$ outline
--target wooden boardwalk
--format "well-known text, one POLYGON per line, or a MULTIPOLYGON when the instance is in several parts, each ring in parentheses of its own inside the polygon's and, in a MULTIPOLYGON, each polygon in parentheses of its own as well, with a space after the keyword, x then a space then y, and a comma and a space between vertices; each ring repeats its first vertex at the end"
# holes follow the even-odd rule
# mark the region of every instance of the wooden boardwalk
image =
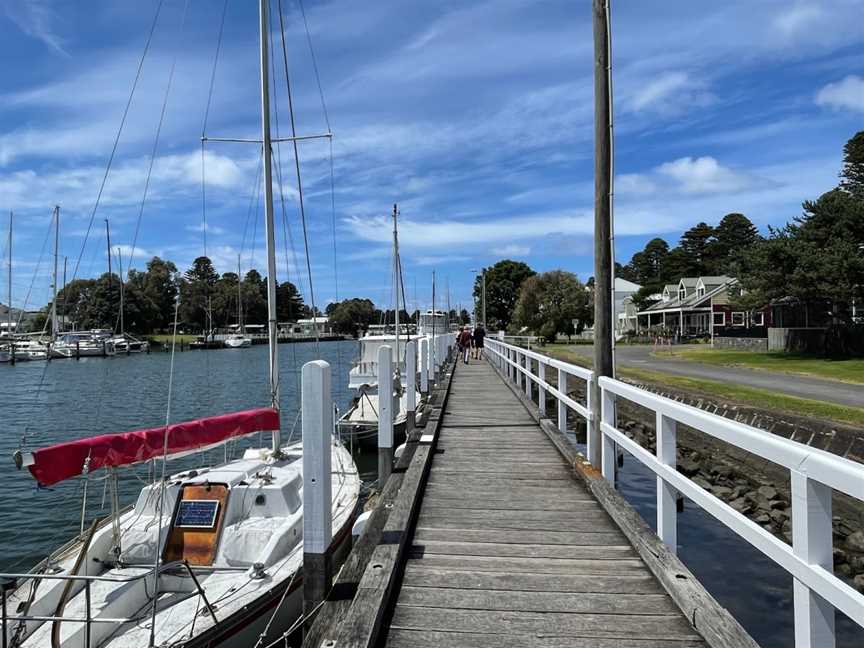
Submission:
POLYGON ((395 648, 505 648, 509 647, 686 648, 706 645, 603 508, 582 483, 518 397, 485 361, 456 367, 414 530, 408 541, 401 585, 391 594, 391 613, 384 623, 382 644, 395 648))

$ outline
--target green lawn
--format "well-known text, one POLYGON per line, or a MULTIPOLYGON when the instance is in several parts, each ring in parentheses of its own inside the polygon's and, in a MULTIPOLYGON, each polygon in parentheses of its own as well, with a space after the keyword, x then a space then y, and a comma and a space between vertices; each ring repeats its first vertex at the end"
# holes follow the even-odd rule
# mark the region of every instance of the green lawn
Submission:
POLYGON ((797 354, 777 353, 763 353, 705 348, 701 349, 672 350, 671 355, 685 360, 714 365, 746 367, 752 369, 805 375, 853 383, 864 384, 864 359, 833 360, 797 354))
MULTIPOLYGON (((792 414, 805 417, 816 417, 856 425, 864 425, 864 408, 845 406, 780 394, 766 390, 716 381, 676 376, 652 370, 619 367, 618 374, 621 378, 631 381, 650 383, 661 387, 665 386, 684 391, 693 392, 710 397, 792 414)), ((563 344, 547 345, 540 351, 574 364, 591 368, 592 363, 591 358, 578 355, 563 344)))

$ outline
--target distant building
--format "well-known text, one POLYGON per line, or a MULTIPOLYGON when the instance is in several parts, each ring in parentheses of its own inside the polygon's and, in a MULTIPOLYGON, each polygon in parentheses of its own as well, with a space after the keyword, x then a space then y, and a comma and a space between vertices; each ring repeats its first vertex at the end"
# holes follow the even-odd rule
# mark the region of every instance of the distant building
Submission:
POLYGON ((615 325, 616 331, 616 338, 621 336, 629 331, 635 331, 637 326, 636 310, 632 300, 634 294, 640 290, 642 286, 624 279, 616 277, 614 287, 614 296, 616 319, 615 325))
POLYGON ((315 317, 297 320, 293 330, 296 333, 304 335, 330 335, 334 332, 332 326, 329 322, 329 318, 325 316, 315 317))
MULTIPOLYGON (((24 311, 13 307, 11 310, 11 333, 19 333, 28 332, 31 324, 38 314, 38 311, 24 311)), ((0 335, 9 335, 10 331, 10 309, 7 305, 0 303, 0 335)))

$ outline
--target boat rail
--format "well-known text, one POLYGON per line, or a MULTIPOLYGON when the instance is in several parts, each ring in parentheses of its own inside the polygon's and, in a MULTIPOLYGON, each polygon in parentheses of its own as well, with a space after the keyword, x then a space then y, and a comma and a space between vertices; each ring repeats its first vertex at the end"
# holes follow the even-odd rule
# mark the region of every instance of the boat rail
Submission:
POLYGON ((596 377, 593 371, 488 337, 489 360, 511 381, 524 388, 526 396, 536 403, 541 417, 545 416, 547 393, 558 401, 558 428, 565 433, 568 407, 586 419, 589 458, 613 486, 619 445, 656 475, 656 533, 673 554, 678 552, 676 500, 678 492, 771 559, 793 577, 795 648, 835 646, 835 609, 864 628, 864 595, 833 574, 832 493, 833 489, 864 502, 864 466, 850 460, 678 402, 608 377, 596 377), (676 470, 677 428, 679 424, 787 468, 790 473, 792 541, 791 546, 676 470), (656 453, 650 452, 617 428, 616 407, 619 398, 653 411, 656 419, 656 453), (584 381, 586 397, 584 404, 567 395, 567 379, 574 376, 584 381), (594 421, 592 397, 598 387, 601 401, 599 421, 594 421), (558 383, 554 386, 546 381, 546 368, 558 369, 558 383), (535 386, 539 400, 532 400, 535 386))
MULTIPOLYGON (((105 623, 118 624, 136 622, 137 618, 125 618, 93 617, 91 611, 91 586, 93 582, 105 582, 126 583, 152 577, 153 570, 126 577, 69 574, 33 573, 0 573, 0 615, 2 639, 2 648, 8 648, 8 627, 10 623, 25 623, 29 621, 42 622, 68 622, 85 624, 84 647, 91 648, 91 624, 96 623, 105 623), (37 580, 84 581, 85 613, 83 617, 70 617, 58 615, 31 615, 23 614, 9 615, 7 609, 8 592, 18 587, 18 580, 37 580)), ((185 569, 194 583, 195 587, 214 623, 218 623, 215 611, 208 599, 190 564, 186 560, 169 562, 159 567, 158 574, 175 571, 179 568, 185 569)))

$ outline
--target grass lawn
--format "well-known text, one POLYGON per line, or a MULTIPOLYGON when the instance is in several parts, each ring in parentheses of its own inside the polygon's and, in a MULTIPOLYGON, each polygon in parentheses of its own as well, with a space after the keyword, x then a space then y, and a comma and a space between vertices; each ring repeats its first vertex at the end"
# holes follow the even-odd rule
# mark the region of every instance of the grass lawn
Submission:
MULTIPOLYGON (((173 336, 170 334, 155 334, 146 337, 151 341, 162 345, 171 343, 173 336)), ((197 336, 186 334, 177 334, 177 342, 189 343, 195 341, 197 336)))
POLYGON ((798 354, 776 353, 763 353, 706 348, 700 349, 673 350, 671 355, 687 360, 705 364, 744 367, 752 369, 776 372, 800 374, 852 383, 864 384, 864 359, 833 360, 798 354))
MULTIPOLYGON (((857 408, 779 394, 766 390, 722 382, 671 375, 657 371, 623 367, 619 367, 618 373, 621 378, 663 386, 685 391, 695 392, 720 399, 792 414, 804 417, 816 417, 856 425, 864 425, 864 408, 857 408)), ((547 346, 540 351, 574 364, 590 368, 593 364, 591 358, 579 355, 567 348, 567 344, 553 344, 547 346)))

